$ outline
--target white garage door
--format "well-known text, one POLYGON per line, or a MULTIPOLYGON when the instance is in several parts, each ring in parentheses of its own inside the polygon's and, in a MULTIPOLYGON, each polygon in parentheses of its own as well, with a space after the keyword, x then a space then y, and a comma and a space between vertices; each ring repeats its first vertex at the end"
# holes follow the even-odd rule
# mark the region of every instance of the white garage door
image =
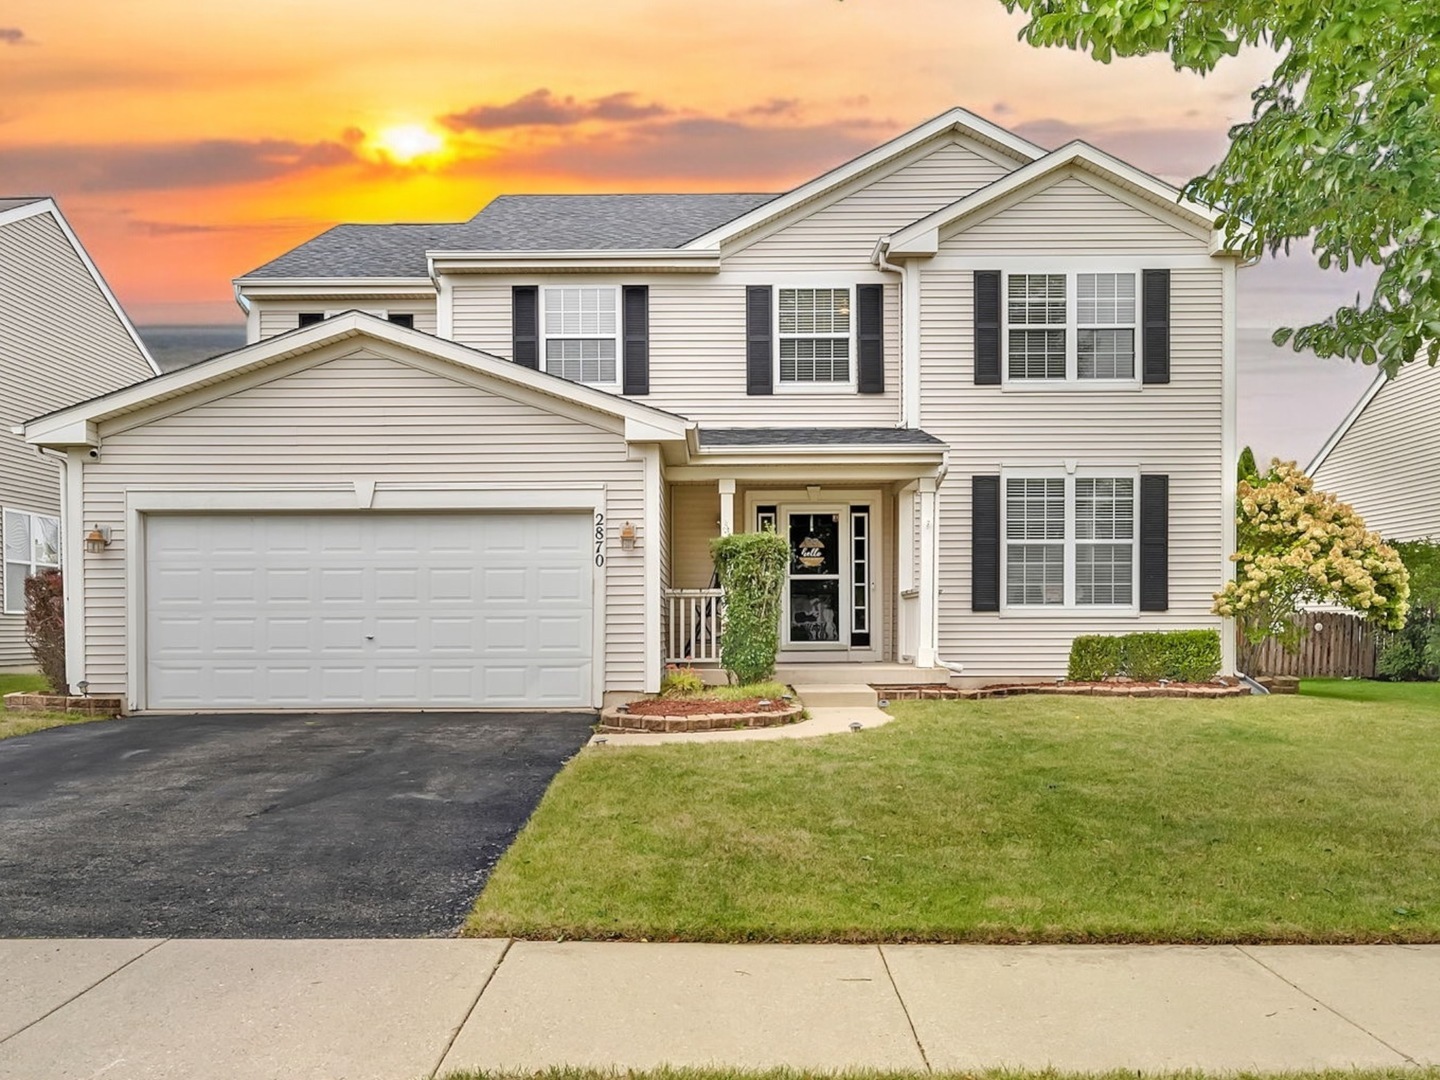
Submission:
POLYGON ((585 706, 592 702, 592 601, 589 517, 575 514, 351 514, 324 515, 219 515, 151 516, 146 525, 146 707, 159 709, 254 708, 585 706))

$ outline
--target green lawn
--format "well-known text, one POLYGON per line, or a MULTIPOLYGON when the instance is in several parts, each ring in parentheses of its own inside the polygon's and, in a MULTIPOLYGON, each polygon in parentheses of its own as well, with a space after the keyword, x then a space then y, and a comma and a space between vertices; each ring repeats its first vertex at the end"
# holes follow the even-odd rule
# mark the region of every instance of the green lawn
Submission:
MULTIPOLYGON (((54 727, 95 721, 104 718, 72 713, 53 713, 11 712, 0 706, 0 740, 54 727)), ((47 689, 46 681, 42 676, 29 674, 0 674, 0 698, 7 694, 19 692, 39 692, 47 689)))
POLYGON ((563 771, 477 901, 467 933, 529 937, 835 941, 1440 941, 1440 686, 1326 682, 1306 683, 1305 694, 1210 701, 1027 697, 983 702, 905 702, 893 707, 897 722, 882 728, 819 740, 589 749, 563 771))

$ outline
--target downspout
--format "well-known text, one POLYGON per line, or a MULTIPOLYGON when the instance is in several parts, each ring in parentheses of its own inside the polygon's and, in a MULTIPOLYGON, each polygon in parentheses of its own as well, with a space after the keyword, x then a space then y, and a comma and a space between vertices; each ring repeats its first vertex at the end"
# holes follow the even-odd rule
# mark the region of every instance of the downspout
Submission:
MULTIPOLYGON (((888 259, 890 237, 882 236, 877 241, 872 252, 872 262, 879 270, 897 273, 900 277, 900 330, 901 384, 899 394, 898 428, 918 427, 918 416, 911 416, 910 397, 907 388, 911 376, 909 346, 916 331, 906 316, 909 309, 907 301, 914 285, 906 263, 895 264, 888 259)), ((918 379, 918 371, 913 376, 918 379)))

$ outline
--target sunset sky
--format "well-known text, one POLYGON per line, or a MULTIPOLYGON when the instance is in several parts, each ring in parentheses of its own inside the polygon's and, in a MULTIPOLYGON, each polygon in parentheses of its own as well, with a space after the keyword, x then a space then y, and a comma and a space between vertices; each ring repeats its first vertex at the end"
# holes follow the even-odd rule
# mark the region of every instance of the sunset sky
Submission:
MULTIPOLYGON (((338 221, 464 220, 501 192, 783 190, 958 103, 1049 147, 1080 136, 1166 179, 1181 183, 1223 154, 1226 127, 1248 115, 1250 91, 1268 68, 1268 56, 1243 55, 1208 78, 1176 73, 1163 57, 1100 64, 1067 50, 1035 50, 1015 40, 1024 18, 1007 14, 999 0, 582 0, 374 2, 363 0, 252 0, 222 4, 195 0, 8 0, 0 14, 0 194, 53 194, 137 322, 238 322, 229 280, 338 221)), ((1327 310, 1357 286, 1295 260, 1246 272, 1241 323, 1257 330, 1327 310)))

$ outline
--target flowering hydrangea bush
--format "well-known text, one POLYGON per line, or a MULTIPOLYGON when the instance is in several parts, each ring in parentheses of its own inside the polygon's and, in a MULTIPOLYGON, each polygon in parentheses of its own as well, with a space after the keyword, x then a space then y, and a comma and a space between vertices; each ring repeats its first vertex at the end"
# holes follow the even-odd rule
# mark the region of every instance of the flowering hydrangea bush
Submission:
POLYGON ((1306 622, 1293 617, 1305 603, 1335 603, 1347 606, 1381 629, 1400 629, 1405 625, 1409 594, 1408 574, 1397 551, 1365 527, 1362 517, 1331 494, 1314 490, 1314 483, 1293 463, 1274 461, 1268 474, 1238 483, 1237 530, 1236 576, 1215 597, 1214 612, 1237 619, 1252 643, 1272 637, 1293 648, 1304 633, 1306 622))

